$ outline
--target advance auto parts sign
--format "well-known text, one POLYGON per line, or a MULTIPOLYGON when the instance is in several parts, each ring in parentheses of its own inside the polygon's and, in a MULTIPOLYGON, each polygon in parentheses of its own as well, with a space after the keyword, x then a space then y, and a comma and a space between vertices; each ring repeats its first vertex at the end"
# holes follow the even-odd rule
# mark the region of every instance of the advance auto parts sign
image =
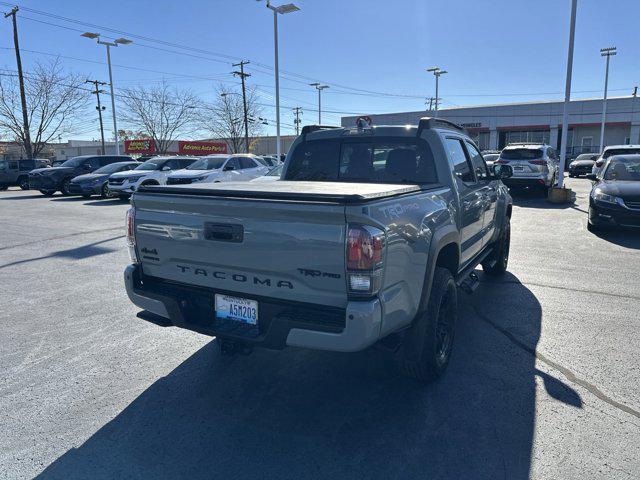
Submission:
POLYGON ((198 155, 221 154, 227 154, 227 147, 226 143, 220 142, 192 141, 179 141, 179 154, 188 155, 198 155))
POLYGON ((149 139, 141 139, 139 140, 125 140, 124 144, 125 148, 125 153, 138 154, 149 154, 155 152, 155 144, 153 140, 149 139))

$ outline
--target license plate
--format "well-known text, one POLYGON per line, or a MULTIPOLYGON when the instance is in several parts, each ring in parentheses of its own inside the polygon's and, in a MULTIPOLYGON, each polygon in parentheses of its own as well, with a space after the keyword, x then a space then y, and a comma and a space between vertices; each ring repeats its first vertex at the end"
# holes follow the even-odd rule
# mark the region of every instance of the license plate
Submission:
POLYGON ((215 294, 215 313, 217 318, 228 319, 252 325, 257 325, 258 319, 258 301, 219 294, 215 294))
POLYGON ((514 166, 513 169, 515 171, 523 171, 524 169, 524 167, 522 166, 514 166))

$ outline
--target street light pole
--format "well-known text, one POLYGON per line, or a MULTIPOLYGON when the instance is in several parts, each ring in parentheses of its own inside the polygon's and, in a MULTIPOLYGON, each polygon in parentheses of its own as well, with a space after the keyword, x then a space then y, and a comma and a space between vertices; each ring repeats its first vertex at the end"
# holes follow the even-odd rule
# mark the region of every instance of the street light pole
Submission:
POLYGON ((606 48, 602 48, 600 51, 601 55, 602 56, 606 57, 605 80, 604 89, 603 104, 601 125, 600 140, 600 152, 602 153, 604 149, 604 139, 606 116, 607 97, 608 89, 608 83, 609 69, 610 57, 617 54, 616 47, 610 47, 606 48))
POLYGON ((110 55, 110 47, 116 47, 119 45, 125 45, 130 44, 133 42, 125 38, 118 38, 113 41, 115 42, 109 42, 100 40, 100 34, 98 33, 84 32, 81 36, 92 39, 97 39, 97 43, 106 47, 107 61, 108 65, 109 77, 110 93, 112 108, 112 113, 114 133, 116 155, 120 154, 115 105, 115 99, 114 88, 110 55))
POLYGON ((275 96, 276 100, 276 151, 278 159, 280 159, 281 152, 280 129, 280 111, 279 88, 279 69, 278 46, 278 14, 282 14, 291 13, 299 10, 299 7, 291 3, 275 7, 267 0, 266 6, 273 11, 274 25, 274 54, 275 88, 276 92, 275 96))
POLYGON ((448 71, 439 69, 441 67, 433 67, 426 69, 426 71, 434 74, 435 80, 435 112, 434 114, 435 118, 438 118, 439 94, 439 77, 444 74, 448 74, 448 71))
POLYGON ((321 116, 321 93, 323 89, 329 88, 329 86, 327 85, 323 85, 317 82, 309 84, 309 85, 315 87, 318 91, 318 125, 322 125, 321 116))
POLYGON ((571 92, 572 69, 575 32, 575 27, 577 4, 577 0, 572 0, 570 23, 570 30, 568 52, 565 91, 565 96, 563 110, 561 141, 560 163, 557 184, 557 188, 563 188, 565 166, 566 162, 567 136, 568 124, 568 114, 571 92))
POLYGON ((110 56, 110 46, 117 46, 117 44, 108 42, 102 42, 98 39, 98 44, 102 44, 106 46, 107 60, 108 64, 109 76, 110 93, 112 108, 112 115, 114 132, 115 144, 115 149, 116 155, 120 155, 117 125, 115 103, 114 86, 113 81, 112 70, 110 56))

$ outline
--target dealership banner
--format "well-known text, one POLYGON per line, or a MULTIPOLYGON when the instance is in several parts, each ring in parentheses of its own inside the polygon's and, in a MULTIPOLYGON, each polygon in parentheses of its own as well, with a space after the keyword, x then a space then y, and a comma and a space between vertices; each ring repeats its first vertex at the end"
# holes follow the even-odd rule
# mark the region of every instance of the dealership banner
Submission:
POLYGON ((125 140, 124 143, 125 149, 125 153, 136 154, 150 154, 155 152, 155 142, 151 139, 141 139, 137 140, 125 140))
POLYGON ((192 141, 179 141, 179 153, 185 155, 198 155, 221 154, 227 154, 227 147, 226 143, 222 142, 192 141))

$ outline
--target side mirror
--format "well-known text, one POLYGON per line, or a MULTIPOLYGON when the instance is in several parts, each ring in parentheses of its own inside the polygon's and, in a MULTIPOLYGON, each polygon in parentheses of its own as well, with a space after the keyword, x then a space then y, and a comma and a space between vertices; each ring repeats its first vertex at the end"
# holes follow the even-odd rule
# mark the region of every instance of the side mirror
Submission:
POLYGON ((496 164, 494 163, 491 167, 492 176, 496 179, 504 179, 512 177, 513 173, 513 169, 510 165, 502 164, 496 164))
POLYGON ((235 169, 233 165, 225 165, 225 168, 224 166, 223 171, 233 171, 235 169))
POLYGON ((161 171, 169 171, 172 169, 168 166, 163 166, 165 167, 162 167, 161 171))

